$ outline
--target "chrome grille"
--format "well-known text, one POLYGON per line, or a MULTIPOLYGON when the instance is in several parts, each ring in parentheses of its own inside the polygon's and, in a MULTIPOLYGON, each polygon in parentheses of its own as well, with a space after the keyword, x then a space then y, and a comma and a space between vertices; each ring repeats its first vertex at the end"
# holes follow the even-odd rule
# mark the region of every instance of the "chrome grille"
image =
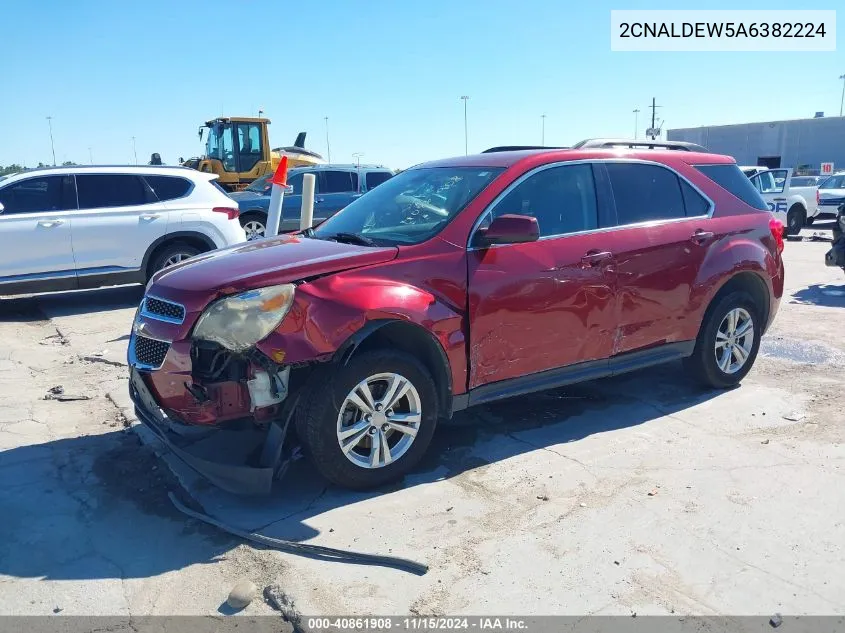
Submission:
POLYGON ((134 340, 134 354, 135 358, 139 364, 155 369, 161 366, 170 347, 170 343, 156 340, 139 335, 135 335, 134 340))
POLYGON ((184 320, 185 314, 185 308, 179 304, 148 296, 144 300, 144 306, 142 312, 147 316, 161 320, 165 320, 180 323, 184 320))

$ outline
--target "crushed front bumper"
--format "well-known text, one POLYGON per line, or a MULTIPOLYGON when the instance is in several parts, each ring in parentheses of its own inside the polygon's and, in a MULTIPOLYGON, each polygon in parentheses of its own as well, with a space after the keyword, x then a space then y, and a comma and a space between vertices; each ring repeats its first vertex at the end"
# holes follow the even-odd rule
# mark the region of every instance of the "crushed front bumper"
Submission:
POLYGON ((146 383, 147 373, 130 366, 129 394, 133 401, 137 418, 163 442, 171 452, 198 473, 223 490, 242 495, 261 495, 270 493, 273 482, 281 473, 281 456, 289 415, 283 417, 284 427, 275 421, 266 428, 252 427, 233 429, 194 426, 182 424, 166 416, 156 402, 146 383))

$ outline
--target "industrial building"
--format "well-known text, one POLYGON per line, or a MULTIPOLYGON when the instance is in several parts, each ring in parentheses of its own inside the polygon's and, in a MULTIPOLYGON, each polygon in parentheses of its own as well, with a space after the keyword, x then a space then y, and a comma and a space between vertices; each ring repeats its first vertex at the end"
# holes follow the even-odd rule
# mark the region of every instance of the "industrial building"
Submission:
POLYGON ((667 140, 692 142, 702 145, 712 152, 733 156, 739 165, 758 165, 770 168, 791 167, 799 174, 816 175, 820 173, 821 163, 834 163, 834 169, 845 169, 845 117, 825 117, 819 112, 816 118, 678 129, 668 130, 667 140))

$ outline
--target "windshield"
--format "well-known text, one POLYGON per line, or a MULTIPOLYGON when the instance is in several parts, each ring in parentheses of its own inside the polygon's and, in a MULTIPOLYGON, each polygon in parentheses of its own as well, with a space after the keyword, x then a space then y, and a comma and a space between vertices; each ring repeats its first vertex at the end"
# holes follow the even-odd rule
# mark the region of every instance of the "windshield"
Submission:
POLYGON ((224 170, 229 171, 235 171, 234 150, 232 128, 232 124, 221 124, 219 123, 209 127, 206 143, 206 157, 219 160, 223 165, 224 170))
POLYGON ((329 239, 339 234, 358 234, 379 245, 400 245, 421 243, 437 234, 504 169, 500 168, 459 167, 423 168, 404 171, 361 197, 321 224, 314 232, 317 238, 329 239))
POLYGON ((261 194, 269 193, 269 191, 272 185, 269 181, 273 174, 268 174, 257 179, 246 188, 247 191, 249 191, 261 194))

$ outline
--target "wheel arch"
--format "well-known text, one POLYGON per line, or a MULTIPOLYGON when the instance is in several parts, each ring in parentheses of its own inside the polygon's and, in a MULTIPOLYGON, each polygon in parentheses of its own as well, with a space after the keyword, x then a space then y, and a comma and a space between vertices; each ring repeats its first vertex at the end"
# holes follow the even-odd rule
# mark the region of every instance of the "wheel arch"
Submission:
POLYGON ((397 319, 380 319, 368 322, 344 342, 334 354, 334 362, 344 365, 355 355, 364 351, 381 348, 397 349, 410 354, 422 362, 433 378, 437 389, 440 417, 452 417, 452 375, 449 360, 443 347, 431 333, 421 326, 413 322, 397 319))
POLYGON ((761 311, 764 331, 770 321, 770 312, 772 308, 769 288, 762 276, 758 272, 751 270, 743 270, 736 273, 726 280, 711 296, 702 317, 699 329, 706 323, 712 309, 722 298, 733 292, 743 291, 751 295, 761 311))
POLYGON ((144 256, 141 269, 148 280, 151 275, 150 266, 156 255, 168 246, 176 242, 183 242, 196 248, 201 252, 206 252, 218 248, 211 238, 201 233, 193 231, 180 231, 169 233, 159 238, 150 245, 144 256))

